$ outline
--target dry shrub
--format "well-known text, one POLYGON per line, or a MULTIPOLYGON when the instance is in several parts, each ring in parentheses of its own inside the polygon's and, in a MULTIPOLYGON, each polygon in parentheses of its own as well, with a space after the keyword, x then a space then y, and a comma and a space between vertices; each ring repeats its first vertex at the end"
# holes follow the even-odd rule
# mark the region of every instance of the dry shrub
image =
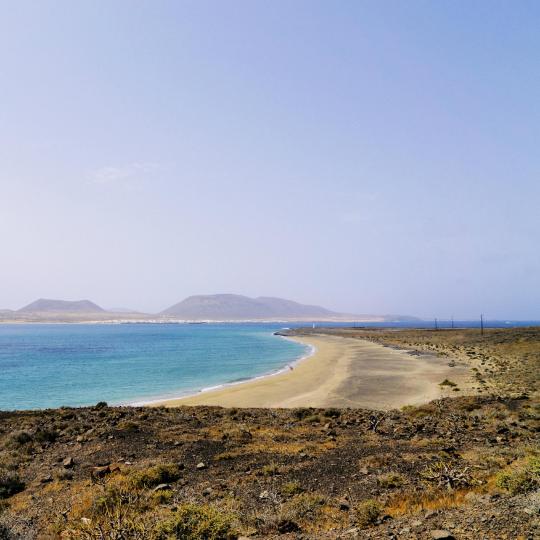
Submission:
POLYGON ((375 499, 367 499, 357 504, 354 509, 354 520, 356 525, 361 528, 365 528, 375 524, 382 514, 382 507, 375 499))
POLYGON ((444 461, 440 460, 422 471, 421 475, 425 482, 436 486, 440 488, 445 488, 449 490, 466 487, 472 484, 473 480, 469 471, 469 467, 461 464, 450 461, 444 461))
POLYGON ((288 519, 294 521, 309 519, 312 521, 318 516, 325 502, 325 498, 319 494, 309 493, 303 493, 295 496, 284 504, 282 510, 282 519, 288 519))
POLYGON ((291 481, 282 485, 280 491, 282 495, 287 496, 289 497, 303 492, 304 491, 300 484, 296 481, 291 481))
POLYGON ((141 488, 148 488, 156 486, 163 483, 173 482, 179 479, 181 474, 177 465, 173 464, 162 464, 134 473, 131 478, 131 482, 134 487, 141 488))
POLYGON ((528 492, 540 488, 540 457, 533 456, 528 458, 523 462, 517 464, 506 470, 500 472, 496 477, 496 485, 514 495, 528 492))
POLYGON ((221 512, 210 506, 205 505, 185 504, 177 508, 175 516, 159 524, 156 528, 155 538, 158 540, 232 540, 238 537, 233 525, 235 519, 233 515, 221 512))
POLYGON ((20 492, 25 489, 25 485, 22 481, 17 473, 12 471, 8 471, 0 467, 0 500, 8 498, 15 494, 20 492))
POLYGON ((440 510, 452 508, 460 506, 464 504, 465 495, 470 492, 467 490, 460 490, 450 491, 442 490, 438 489, 430 489, 405 493, 401 493, 392 498, 386 507, 386 511, 391 515, 396 516, 396 515, 415 514, 421 511, 430 510, 440 510))
POLYGON ((384 474, 377 477, 377 482, 381 488, 386 489, 394 489, 402 486, 404 482, 404 478, 400 473, 390 473, 384 474))

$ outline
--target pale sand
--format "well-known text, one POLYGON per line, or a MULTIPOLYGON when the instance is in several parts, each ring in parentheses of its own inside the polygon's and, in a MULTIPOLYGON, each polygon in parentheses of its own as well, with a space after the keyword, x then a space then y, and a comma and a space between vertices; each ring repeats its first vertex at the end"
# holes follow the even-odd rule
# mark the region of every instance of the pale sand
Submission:
POLYGON ((185 398, 169 400, 154 404, 172 407, 183 405, 215 405, 229 407, 356 407, 385 410, 424 403, 443 396, 463 394, 442 388, 438 384, 447 378, 459 384, 460 388, 466 388, 470 370, 464 365, 448 367, 449 359, 432 356, 412 356, 405 351, 392 349, 381 345, 358 339, 323 335, 311 335, 307 337, 293 337, 295 341, 316 347, 316 352, 310 357, 297 364, 294 370, 252 381, 205 392, 185 398))

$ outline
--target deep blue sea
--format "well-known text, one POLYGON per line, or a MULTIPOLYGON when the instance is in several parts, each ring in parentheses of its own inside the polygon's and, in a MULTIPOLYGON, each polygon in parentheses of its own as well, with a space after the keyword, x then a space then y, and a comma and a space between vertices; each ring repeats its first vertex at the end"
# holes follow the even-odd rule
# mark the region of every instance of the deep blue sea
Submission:
MULTIPOLYGON (((0 410, 27 409, 90 405, 103 400, 110 404, 139 403, 190 394, 206 388, 237 382, 278 371, 308 353, 306 346, 272 335, 275 331, 286 326, 301 326, 290 324, 140 324, 98 324, 94 325, 44 324, 14 324, 0 325, 0 410)), ((434 323, 416 321, 412 323, 362 324, 339 326, 369 326, 433 327, 434 323)), ((490 321, 485 323, 487 327, 530 326, 535 322, 490 321)), ((456 326, 478 327, 478 322, 456 322, 456 326)), ((439 327, 449 327, 449 321, 438 321, 439 327)))

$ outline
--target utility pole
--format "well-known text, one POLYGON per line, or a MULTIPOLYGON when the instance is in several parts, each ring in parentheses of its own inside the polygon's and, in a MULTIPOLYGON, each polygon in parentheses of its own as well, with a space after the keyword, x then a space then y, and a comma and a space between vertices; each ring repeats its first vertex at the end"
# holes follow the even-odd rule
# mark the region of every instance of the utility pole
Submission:
POLYGON ((435 320, 435 330, 438 330, 438 322, 436 317, 435 320))
POLYGON ((482 335, 484 335, 484 329, 483 314, 481 314, 480 317, 481 334, 482 335))

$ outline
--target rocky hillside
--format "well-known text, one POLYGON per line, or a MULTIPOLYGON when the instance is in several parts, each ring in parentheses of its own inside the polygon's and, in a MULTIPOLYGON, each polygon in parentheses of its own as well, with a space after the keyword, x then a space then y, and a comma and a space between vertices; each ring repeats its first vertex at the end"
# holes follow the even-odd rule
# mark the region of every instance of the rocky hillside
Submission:
POLYGON ((361 410, 242 410, 211 408, 148 409, 96 407, 25 413, 3 413, 1 417, 0 514, 0 538, 30 540, 39 538, 88 539, 231 539, 240 537, 294 539, 380 538, 445 538, 468 539, 537 538, 540 532, 538 525, 540 474, 537 411, 529 399, 460 398, 438 401, 422 407, 384 413, 361 410))
MULTIPOLYGON (((206 407, 158 408, 109 407, 104 403, 85 408, 0 413, 0 540, 67 539, 167 540, 296 539, 467 539, 472 540, 531 539, 540 537, 540 406, 534 390, 538 388, 539 328, 487 332, 483 337, 474 331, 440 332, 430 337, 427 331, 370 331, 361 335, 393 347, 406 347, 417 354, 431 348, 453 361, 457 353, 478 364, 480 396, 444 398, 422 406, 386 412, 352 409, 227 409, 206 407)), ((449 394, 458 394, 450 385, 449 394)))

